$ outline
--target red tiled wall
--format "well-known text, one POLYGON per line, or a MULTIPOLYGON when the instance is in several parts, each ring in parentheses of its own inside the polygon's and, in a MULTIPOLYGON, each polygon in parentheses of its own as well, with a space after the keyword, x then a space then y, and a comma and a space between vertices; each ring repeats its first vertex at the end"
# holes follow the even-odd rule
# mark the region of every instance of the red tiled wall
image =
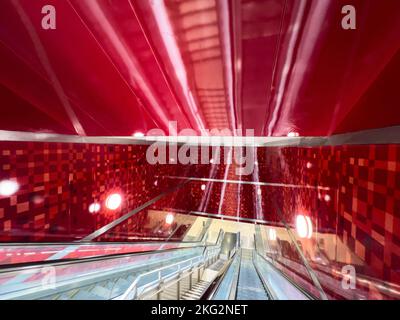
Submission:
POLYGON ((146 146, 136 145, 109 145, 56 143, 2 142, 0 150, 0 179, 16 179, 21 186, 19 192, 10 197, 0 197, 0 242, 30 242, 69 241, 79 239, 153 198, 174 185, 169 181, 154 176, 164 176, 170 174, 185 174, 185 169, 178 165, 149 165, 145 159, 146 146), (94 200, 102 204, 111 192, 120 192, 124 200, 121 208, 115 211, 107 210, 103 204, 99 213, 95 214, 88 213, 88 207, 94 200), (157 180, 157 186, 153 183, 157 180))
MULTIPOLYGON (((295 191, 289 190, 290 195, 282 195, 281 208, 286 219, 295 235, 294 219, 296 213, 304 213, 312 217, 315 234, 332 235, 332 241, 341 241, 347 249, 343 252, 337 245, 336 250, 337 259, 326 259, 324 246, 319 243, 316 235, 311 239, 297 239, 326 293, 332 298, 400 298, 400 240, 400 151, 397 145, 361 145, 359 146, 347 146, 308 148, 282 148, 279 161, 283 163, 281 171, 283 181, 302 184, 317 184, 324 187, 329 187, 330 191, 300 190, 297 195, 295 191), (348 264, 352 265, 356 268, 357 286, 355 290, 345 291, 341 286, 342 277, 341 272, 343 266, 348 264), (324 201, 324 194, 330 194, 330 201, 324 201), (312 163, 312 168, 307 169, 307 162, 312 163)), ((267 162, 273 163, 278 157, 277 155, 269 158, 267 162)), ((290 266, 286 264, 289 271, 290 266)))

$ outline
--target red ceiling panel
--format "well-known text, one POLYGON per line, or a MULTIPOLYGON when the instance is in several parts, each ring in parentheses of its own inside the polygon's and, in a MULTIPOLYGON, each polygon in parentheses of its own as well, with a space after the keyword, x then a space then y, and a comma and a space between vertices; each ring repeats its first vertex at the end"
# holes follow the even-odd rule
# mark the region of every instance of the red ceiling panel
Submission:
POLYGON ((26 107, 14 108, 14 102, 3 96, 1 113, 15 113, 1 129, 48 131, 86 135, 129 135, 136 131, 145 132, 153 128, 167 129, 168 121, 176 121, 179 129, 254 129, 256 135, 280 136, 296 130, 302 136, 322 135, 395 125, 399 125, 398 113, 395 109, 399 99, 393 85, 399 81, 398 51, 400 44, 400 3, 396 0, 387 0, 384 5, 375 0, 325 1, 237 0, 233 1, 199 0, 166 0, 162 1, 100 0, 43 1, 16 0, 0 2, 0 84, 26 102, 26 107), (341 9, 347 3, 356 7, 357 30, 341 29, 341 9), (55 31, 41 28, 42 7, 49 4, 56 8, 57 22, 55 31), (30 122, 18 119, 21 108, 26 108, 30 122))

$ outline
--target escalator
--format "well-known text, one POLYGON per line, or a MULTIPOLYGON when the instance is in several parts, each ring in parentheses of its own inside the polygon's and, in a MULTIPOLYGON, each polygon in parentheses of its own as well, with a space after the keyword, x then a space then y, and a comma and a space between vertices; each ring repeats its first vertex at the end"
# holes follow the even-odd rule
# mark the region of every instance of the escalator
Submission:
POLYGON ((0 269, 0 299, 71 300, 132 300, 136 299, 185 300, 239 300, 306 299, 311 298, 300 290, 255 249, 240 248, 240 233, 224 233, 221 229, 215 243, 205 243, 205 237, 200 241, 181 248, 165 249, 145 252, 60 261, 52 261, 17 267, 0 269))
MULTIPOLYGON (((124 293, 138 276, 156 269, 164 268, 162 275, 169 273, 168 266, 200 256, 204 251, 206 247, 196 246, 195 247, 170 250, 165 250, 140 254, 129 254, 113 257, 103 257, 45 264, 36 264, 32 266, 1 270, 0 277, 2 284, 0 288, 0 299, 30 299, 61 300, 70 299, 74 300, 87 299, 95 300, 112 299, 124 293)), ((142 277, 139 286, 148 281, 154 281, 155 274, 147 277, 142 277)))
POLYGON ((232 257, 228 266, 213 283, 214 288, 210 288, 207 294, 203 296, 203 299, 214 300, 307 300, 312 298, 301 289, 294 284, 262 256, 254 249, 246 249, 242 248, 237 250, 235 255, 232 257))
POLYGON ((236 295, 236 300, 269 300, 270 297, 259 275, 253 262, 253 249, 241 249, 241 258, 239 276, 236 295))

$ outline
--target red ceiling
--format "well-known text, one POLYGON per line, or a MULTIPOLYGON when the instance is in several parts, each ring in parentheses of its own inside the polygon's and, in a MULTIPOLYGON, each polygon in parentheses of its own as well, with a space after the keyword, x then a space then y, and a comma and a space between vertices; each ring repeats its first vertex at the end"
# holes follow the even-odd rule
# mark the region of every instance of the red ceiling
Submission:
POLYGON ((373 0, 320 1, 272 0, 166 0, 152 1, 106 0, 91 1, 87 0, 9 0, 0 2, 0 129, 95 135, 126 135, 155 128, 167 129, 168 121, 178 121, 178 128, 207 129, 239 128, 254 129, 256 135, 285 135, 290 131, 297 131, 301 135, 325 135, 400 124, 398 84, 400 80, 400 2, 396 0, 377 1, 373 0), (357 9, 357 30, 341 29, 341 7, 352 3, 357 9), (49 4, 55 5, 57 16, 57 30, 41 29, 42 7, 49 4))

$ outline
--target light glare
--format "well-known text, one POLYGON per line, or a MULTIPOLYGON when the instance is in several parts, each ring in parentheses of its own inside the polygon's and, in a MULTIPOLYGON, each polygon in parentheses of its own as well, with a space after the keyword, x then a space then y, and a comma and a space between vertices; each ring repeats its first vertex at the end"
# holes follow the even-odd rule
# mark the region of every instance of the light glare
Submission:
POLYGON ((313 229, 311 219, 307 216, 301 215, 297 215, 296 218, 296 229, 297 233, 300 238, 305 238, 309 239, 312 237, 313 229))
POLYGON ((168 214, 167 215, 165 219, 166 224, 171 225, 173 223, 174 219, 174 215, 170 213, 168 214))
POLYGON ((107 197, 106 203, 106 207, 111 210, 115 210, 120 207, 120 206, 122 202, 122 198, 120 194, 116 193, 115 194, 111 194, 111 195, 107 197))
POLYGON ((99 212, 101 207, 99 203, 94 203, 90 204, 90 205, 88 209, 90 213, 94 213, 99 212))
POLYGON ((277 238, 276 231, 275 229, 269 229, 269 239, 272 241, 276 241, 277 238))
POLYGON ((3 196, 10 196, 14 194, 18 191, 19 187, 19 185, 16 181, 8 180, 2 180, 0 183, 0 195, 3 196))

